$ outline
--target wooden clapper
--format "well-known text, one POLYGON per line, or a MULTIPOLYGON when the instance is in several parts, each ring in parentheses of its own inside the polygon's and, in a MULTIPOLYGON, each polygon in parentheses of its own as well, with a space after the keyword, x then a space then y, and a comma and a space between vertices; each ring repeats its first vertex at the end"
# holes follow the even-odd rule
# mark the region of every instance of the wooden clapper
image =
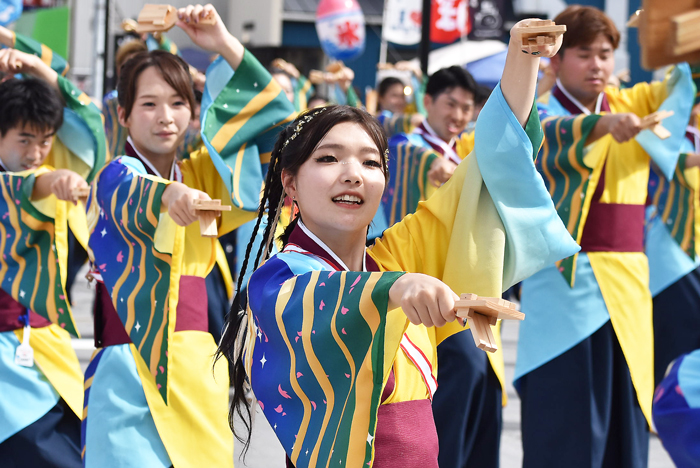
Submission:
POLYGON ((631 25, 639 28, 638 40, 641 48, 641 61, 643 67, 650 70, 682 62, 697 63, 700 59, 700 0, 642 0, 642 10, 635 14, 636 18, 631 18, 631 25))
POLYGON ((641 126, 642 130, 650 130, 659 138, 663 140, 668 138, 671 136, 671 132, 662 126, 661 126, 660 122, 664 119, 673 115, 673 111, 662 110, 655 112, 644 117, 641 122, 641 126))
POLYGON ((534 20, 529 25, 516 28, 510 34, 518 32, 521 34, 523 51, 524 49, 529 53, 537 52, 538 46, 547 45, 554 45, 558 36, 566 32, 566 25, 556 25, 552 20, 534 20))
POLYGON ((87 200, 89 196, 90 192, 90 187, 75 187, 71 192, 72 198, 76 201, 82 201, 83 205, 87 205, 87 200))
POLYGON ((222 211, 231 211, 231 206, 227 205, 221 205, 221 200, 199 200, 197 199, 192 201, 192 206, 197 212, 200 224, 200 233, 202 237, 218 237, 218 231, 216 221, 216 219, 222 211))
POLYGON ((467 320, 477 347, 491 353, 495 352, 498 348, 491 330, 491 326, 496 325, 498 319, 523 320, 526 315, 516 310, 516 304, 499 298, 481 297, 474 294, 462 294, 459 300, 455 302, 456 315, 467 320))
MULTIPOLYGON (((167 31, 173 27, 177 22, 178 18, 176 8, 170 5, 156 4, 145 4, 138 16, 136 28, 133 30, 137 33, 145 33, 162 32, 167 31)), ((210 16, 199 20, 199 24, 214 24, 214 18, 210 16)))

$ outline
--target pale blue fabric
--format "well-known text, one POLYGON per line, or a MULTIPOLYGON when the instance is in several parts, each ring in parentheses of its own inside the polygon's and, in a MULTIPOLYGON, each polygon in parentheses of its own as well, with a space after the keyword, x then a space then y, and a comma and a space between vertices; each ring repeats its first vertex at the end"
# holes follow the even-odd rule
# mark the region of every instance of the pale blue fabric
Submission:
POLYGON ((44 375, 35 364, 31 368, 20 366, 14 363, 15 352, 20 342, 13 331, 0 332, 0 443, 41 418, 59 402, 59 395, 44 375))
POLYGON ((542 178, 535 168, 532 142, 510 109, 503 95, 499 84, 494 90, 478 117, 475 140, 475 152, 482 177, 506 230, 506 243, 503 279, 503 288, 506 289, 556 261, 573 255, 581 249, 572 238, 558 215, 542 178))
POLYGON ((695 269, 700 266, 700 256, 694 261, 683 251, 664 225, 660 217, 656 216, 649 220, 647 225, 645 243, 645 250, 649 261, 650 281, 650 290, 653 297, 695 269))
POLYGON ((700 350, 695 350, 684 357, 682 362, 678 370, 678 381, 686 401, 690 408, 700 408, 700 350))
POLYGON ((668 96, 657 111, 669 110, 674 111, 673 115, 663 120, 662 125, 671 132, 671 136, 663 141, 649 130, 642 131, 635 138, 658 166, 667 179, 672 179, 680 154, 680 149, 685 137, 685 129, 688 124, 696 91, 689 65, 685 63, 681 63, 674 68, 667 82, 668 96))
POLYGON ((86 451, 84 462, 85 468, 119 467, 124 468, 168 468, 172 464, 155 426, 129 345, 123 344, 108 347, 104 349, 94 375, 87 402, 88 414, 85 439, 86 451))
POLYGON ((516 385, 519 378, 564 353, 594 333, 610 319, 603 297, 586 253, 580 253, 577 259, 576 272, 576 288, 571 288, 556 266, 552 265, 537 273, 522 283, 521 302, 521 310, 525 315, 525 320, 520 323, 516 364, 514 378, 516 385))
MULTIPOLYGON (((516 385, 519 378, 562 354, 591 335, 609 320, 609 314, 588 258, 585 253, 580 253, 577 259, 575 288, 570 287, 563 276, 553 264, 522 282, 521 301, 521 311, 527 316, 520 326, 514 381, 516 385)), ((550 116, 571 116, 570 112, 563 107, 555 97, 550 95, 548 103, 538 105, 550 116)), ((566 237, 573 239, 567 231, 566 237)))

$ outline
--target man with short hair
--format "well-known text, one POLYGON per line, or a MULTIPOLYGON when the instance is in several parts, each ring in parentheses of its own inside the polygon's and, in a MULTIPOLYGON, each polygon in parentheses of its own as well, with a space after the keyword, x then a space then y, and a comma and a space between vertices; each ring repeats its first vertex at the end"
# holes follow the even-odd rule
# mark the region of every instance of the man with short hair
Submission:
MULTIPOLYGON (((436 71, 429 79, 425 89, 424 104, 427 114, 425 119, 412 133, 396 135, 389 140, 391 159, 389 164, 390 178, 383 202, 384 211, 391 225, 416 209, 418 202, 429 197, 436 188, 448 180, 457 166, 473 150, 474 134, 465 132, 466 125, 472 120, 478 86, 471 75, 461 67, 453 66, 436 71)), ((469 466, 492 468, 498 467, 501 423, 503 368, 502 353, 488 354, 476 347, 470 331, 453 335, 441 342, 437 348, 439 366, 438 387, 433 399, 433 410, 439 443, 439 466, 459 468, 469 466)))
POLYGON ((525 468, 568 467, 607 467, 634 468, 647 466, 653 380, 652 300, 649 291, 649 272, 643 244, 646 201, 650 162, 654 162, 669 179, 675 170, 694 95, 690 69, 685 63, 676 67, 663 83, 642 83, 624 90, 606 86, 614 68, 614 52, 619 44, 620 35, 611 19, 594 7, 570 6, 555 18, 555 23, 568 27, 560 50, 550 63, 557 77, 555 86, 537 102, 546 140, 536 164, 551 194, 560 217, 582 249, 581 253, 543 269, 522 283, 521 308, 527 318, 520 326, 515 384, 522 401, 521 416, 525 468), (661 109, 676 112, 662 123, 673 135, 663 141, 648 131, 642 131, 641 118, 661 109))
POLYGON ((74 188, 87 188, 87 181, 104 162, 106 147, 100 112, 87 96, 45 64, 39 57, 13 49, 2 49, 0 53, 0 71, 33 76, 20 79, 13 78, 0 84, 0 171, 3 244, 2 281, 0 285, 0 429, 0 458, 2 466, 82 467, 80 448, 80 423, 83 412, 83 375, 68 332, 77 334, 67 298, 65 285, 68 225, 83 241, 88 237, 84 206, 75 204, 74 188), (82 171, 80 175, 65 166, 70 166, 82 171), (48 163, 65 167, 54 169, 48 163))

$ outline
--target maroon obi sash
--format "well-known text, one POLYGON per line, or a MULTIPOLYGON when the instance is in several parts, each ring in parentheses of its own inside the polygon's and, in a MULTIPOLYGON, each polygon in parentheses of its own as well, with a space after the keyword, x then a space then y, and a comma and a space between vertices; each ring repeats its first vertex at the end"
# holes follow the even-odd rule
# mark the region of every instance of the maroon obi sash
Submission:
MULTIPOLYGON (((20 321, 20 317, 25 313, 25 307, 11 297, 12 296, 3 290, 0 290, 0 332, 14 331, 23 327, 23 323, 20 321)), ((48 326, 52 323, 31 310, 30 315, 30 326, 34 328, 40 328, 48 326)))
MULTIPOLYGON (((179 297, 176 314, 176 322, 175 331, 194 330, 208 332, 208 318, 207 311, 208 303, 205 279, 197 276, 181 276, 179 286, 179 297)), ((99 348, 116 345, 130 343, 131 341, 111 301, 110 296, 104 283, 97 281, 97 296, 95 302, 95 347, 99 348)))
POLYGON ((430 400, 426 399, 380 405, 378 412, 376 430, 374 442, 375 446, 374 468, 438 468, 438 454, 439 450, 438 439, 430 400))
POLYGON ((607 167, 603 166, 601 177, 591 202, 588 216, 584 227, 580 244, 582 252, 644 252, 644 245, 645 205, 617 204, 599 203, 605 184, 605 171, 607 167))
MULTIPOLYGON (((438 468, 438 457, 439 449, 437 433, 433 416, 431 401, 426 399, 394 403, 379 406, 376 429, 374 440, 375 452, 373 463, 373 468, 438 468)), ((286 461, 287 468, 295 468, 287 456, 286 461)), ((385 400, 386 391, 381 399, 385 400)))

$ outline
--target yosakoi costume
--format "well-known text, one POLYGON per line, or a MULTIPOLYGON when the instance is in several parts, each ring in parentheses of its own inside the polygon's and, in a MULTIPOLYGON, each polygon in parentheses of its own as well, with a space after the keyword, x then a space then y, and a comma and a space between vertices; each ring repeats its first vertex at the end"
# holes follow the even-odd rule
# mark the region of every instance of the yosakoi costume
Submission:
POLYGON ((649 183, 649 199, 651 203, 647 210, 647 220, 645 240, 645 251, 649 261, 650 289, 653 299, 654 337, 654 381, 656 387, 660 383, 670 363, 679 356, 700 348, 700 257, 697 250, 700 246, 697 241, 697 232, 700 227, 699 210, 700 169, 694 167, 685 169, 687 153, 700 154, 700 130, 689 126, 686 130, 686 136, 679 160, 672 179, 668 180, 661 174, 657 166, 652 165, 649 183))
POLYGON ((666 376, 656 390, 654 398, 653 411, 653 422, 664 447, 671 457, 676 467, 681 468, 697 468, 700 464, 700 441, 697 436, 700 431, 700 349, 676 358, 666 376))
MULTIPOLYGON (((49 164, 32 171, 9 173, 0 164, 0 210, 3 214, 0 218, 0 287, 0 435, 0 464, 19 466, 80 467, 80 423, 83 399, 82 384, 83 376, 76 354, 72 347, 70 335, 79 336, 67 298, 66 281, 68 266, 68 233, 70 229, 79 241, 87 246, 87 228, 83 206, 56 200, 54 195, 34 202, 31 198, 36 177, 51 171, 49 164)), ((67 106, 63 125, 57 134, 47 161, 64 162, 63 167, 86 170, 81 174, 89 180, 94 168, 103 166, 105 155, 105 144, 100 113, 87 96, 59 75, 58 83, 62 97, 67 106)))
POLYGON ((313 95, 316 89, 308 78, 300 74, 298 78, 292 77, 294 88, 293 90, 294 94, 294 99, 293 104, 296 112, 302 112, 308 108, 308 101, 313 95))
MULTIPOLYGON (((438 360, 446 371, 440 375, 440 388, 433 402, 433 410, 440 443, 440 464, 444 466, 498 466, 501 412, 502 405, 505 401, 503 387, 505 381, 502 351, 490 355, 475 347, 470 331, 450 337, 438 349, 438 360)), ((435 158, 444 157, 458 165, 474 148, 475 132, 469 133, 465 132, 450 142, 443 141, 430 126, 426 120, 410 134, 400 134, 390 139, 389 183, 382 201, 384 212, 390 226, 408 214, 415 211, 420 201, 427 199, 437 190, 428 180, 428 171, 435 158)), ((534 131, 535 118, 528 122, 528 131, 534 131)), ((493 331, 500 341, 500 327, 493 331)))
POLYGON ((83 438, 85 467, 166 467, 233 466, 233 442, 227 419, 229 378, 227 364, 223 359, 212 368, 216 346, 208 330, 205 279, 216 261, 215 239, 201 237, 199 222, 186 227, 177 226, 166 212, 162 212, 161 196, 172 179, 202 191, 234 208, 217 220, 219 236, 231 231, 255 216, 262 182, 261 160, 267 160, 280 127, 293 118, 293 110, 280 87, 247 50, 236 73, 220 58, 209 69, 203 101, 202 125, 205 147, 184 161, 174 163, 169 174, 160 177, 136 151, 112 161, 98 176, 89 202, 90 244, 96 277, 103 282, 97 287, 101 309, 95 317, 97 349, 86 372, 83 438))
POLYGON ((503 289, 536 271, 552 259, 577 251, 578 247, 567 237, 533 163, 533 146, 538 149, 541 137, 536 113, 531 114, 530 136, 522 129, 498 88, 482 112, 475 151, 459 166, 452 178, 414 213, 387 230, 366 252, 363 272, 348 271, 337 257, 299 221, 282 253, 275 255, 254 272, 248 284, 248 337, 244 347, 246 369, 256 398, 292 463, 298 468, 319 466, 438 467, 438 445, 430 402, 437 387, 437 345, 447 337, 465 329, 458 320, 439 329, 411 325, 401 309, 388 310, 390 286, 405 272, 421 272, 441 279, 455 291, 469 291, 488 296, 498 296, 503 289), (495 134, 502 136, 498 148, 492 144, 495 134), (528 217, 517 215, 526 208, 528 217))
POLYGON ((653 351, 652 304, 648 279, 649 271, 643 243, 645 207, 650 160, 655 162, 666 179, 671 179, 677 163, 686 125, 690 114, 695 89, 687 63, 675 68, 665 81, 651 84, 641 83, 629 89, 606 88, 598 98, 596 112, 592 114, 569 94, 560 82, 539 100, 540 117, 546 135, 538 166, 560 215, 571 235, 582 247, 582 253, 547 267, 522 284, 521 309, 528 319, 520 326, 515 382, 522 401, 522 426, 525 467, 570 466, 604 466, 635 467, 646 466, 653 385, 653 351), (586 147, 586 141, 602 112, 633 112, 642 117, 658 110, 672 110, 676 113, 662 124, 673 133, 669 139, 661 140, 649 131, 643 131, 633 140, 620 145, 608 134, 586 147))

